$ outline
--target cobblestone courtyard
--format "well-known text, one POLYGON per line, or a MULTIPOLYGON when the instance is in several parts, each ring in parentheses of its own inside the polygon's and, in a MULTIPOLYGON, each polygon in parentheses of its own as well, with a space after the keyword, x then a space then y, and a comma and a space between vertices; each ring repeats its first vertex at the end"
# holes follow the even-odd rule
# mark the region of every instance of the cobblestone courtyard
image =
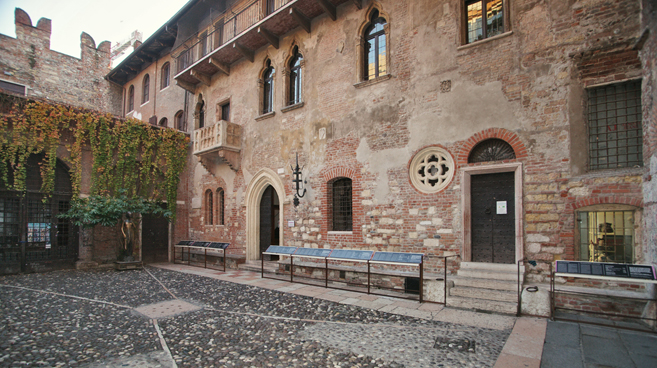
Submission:
POLYGON ((112 270, 78 271, 74 270, 0 277, 0 313, 4 322, 0 325, 0 367, 44 366, 107 367, 365 367, 490 367, 494 365, 512 329, 491 329, 417 318, 319 299, 152 267, 143 270, 119 272, 112 270))

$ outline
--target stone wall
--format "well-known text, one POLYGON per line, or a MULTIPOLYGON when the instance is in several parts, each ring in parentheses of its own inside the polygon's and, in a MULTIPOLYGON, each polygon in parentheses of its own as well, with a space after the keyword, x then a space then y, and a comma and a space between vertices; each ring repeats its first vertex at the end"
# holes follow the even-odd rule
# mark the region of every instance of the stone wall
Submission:
POLYGON ((105 41, 96 46, 92 37, 83 32, 80 39, 81 54, 80 58, 72 57, 50 49, 51 21, 42 17, 34 28, 28 14, 16 7, 15 14, 16 39, 0 34, 0 68, 2 72, 0 79, 6 81, 26 86, 28 97, 39 98, 117 115, 121 115, 121 88, 104 79, 110 68, 110 42, 105 41))

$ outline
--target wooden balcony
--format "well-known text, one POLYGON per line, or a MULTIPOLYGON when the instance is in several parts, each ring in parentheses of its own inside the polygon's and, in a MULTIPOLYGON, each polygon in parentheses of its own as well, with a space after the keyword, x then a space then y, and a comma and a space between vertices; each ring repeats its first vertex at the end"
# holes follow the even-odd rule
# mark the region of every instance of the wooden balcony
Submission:
POLYGON ((279 39, 289 32, 298 27, 302 27, 306 32, 311 33, 311 21, 322 14, 327 13, 331 19, 336 20, 336 7, 348 2, 360 9, 362 5, 360 0, 276 0, 274 8, 264 12, 266 0, 253 0, 236 14, 223 14, 223 27, 215 34, 209 35, 186 50, 173 52, 177 55, 177 73, 174 78, 179 86, 195 94, 197 84, 202 83, 209 86, 213 75, 219 72, 229 75, 231 65, 244 57, 254 63, 254 53, 259 49, 270 44, 277 49, 279 48, 279 39))
POLYGON ((239 171, 240 162, 241 140, 241 128, 239 125, 222 120, 213 124, 193 131, 193 152, 209 172, 213 172, 212 167, 217 164, 226 163, 235 171, 239 171))

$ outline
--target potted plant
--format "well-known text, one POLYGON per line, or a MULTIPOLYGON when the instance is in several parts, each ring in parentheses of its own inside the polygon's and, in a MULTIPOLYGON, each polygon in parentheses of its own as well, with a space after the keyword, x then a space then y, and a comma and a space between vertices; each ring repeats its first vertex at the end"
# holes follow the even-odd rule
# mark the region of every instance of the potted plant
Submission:
POLYGON ((120 191, 118 196, 110 196, 94 195, 84 198, 80 198, 71 202, 71 208, 65 213, 59 215, 59 217, 72 220, 76 225, 89 228, 99 225, 116 229, 117 251, 116 269, 129 269, 140 268, 141 264, 137 232, 139 228, 139 223, 142 215, 148 215, 163 216, 169 220, 173 214, 163 206, 161 202, 146 199, 138 196, 130 197, 126 195, 125 191, 120 191))

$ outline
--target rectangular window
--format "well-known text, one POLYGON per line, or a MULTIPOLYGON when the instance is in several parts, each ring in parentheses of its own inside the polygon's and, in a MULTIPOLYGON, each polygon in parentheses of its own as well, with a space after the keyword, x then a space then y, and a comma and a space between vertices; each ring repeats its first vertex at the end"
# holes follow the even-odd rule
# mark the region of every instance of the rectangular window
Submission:
POLYGON ((598 211, 596 212, 578 212, 577 217, 579 236, 579 260, 583 261, 600 262, 625 263, 634 263, 634 211, 598 211))
POLYGON ((332 231, 352 231, 352 180, 347 178, 343 178, 334 181, 331 186, 332 194, 332 201, 331 205, 332 217, 332 231))
POLYGON ((221 119, 225 121, 230 121, 230 103, 227 103, 221 106, 221 119))
POLYGON ((595 170, 639 166, 643 166, 642 145, 641 81, 639 80, 593 88, 588 91, 588 126, 589 148, 589 170, 595 170))
POLYGON ((477 0, 473 1, 466 1, 467 44, 487 38, 504 33, 504 23, 503 0, 477 0))

